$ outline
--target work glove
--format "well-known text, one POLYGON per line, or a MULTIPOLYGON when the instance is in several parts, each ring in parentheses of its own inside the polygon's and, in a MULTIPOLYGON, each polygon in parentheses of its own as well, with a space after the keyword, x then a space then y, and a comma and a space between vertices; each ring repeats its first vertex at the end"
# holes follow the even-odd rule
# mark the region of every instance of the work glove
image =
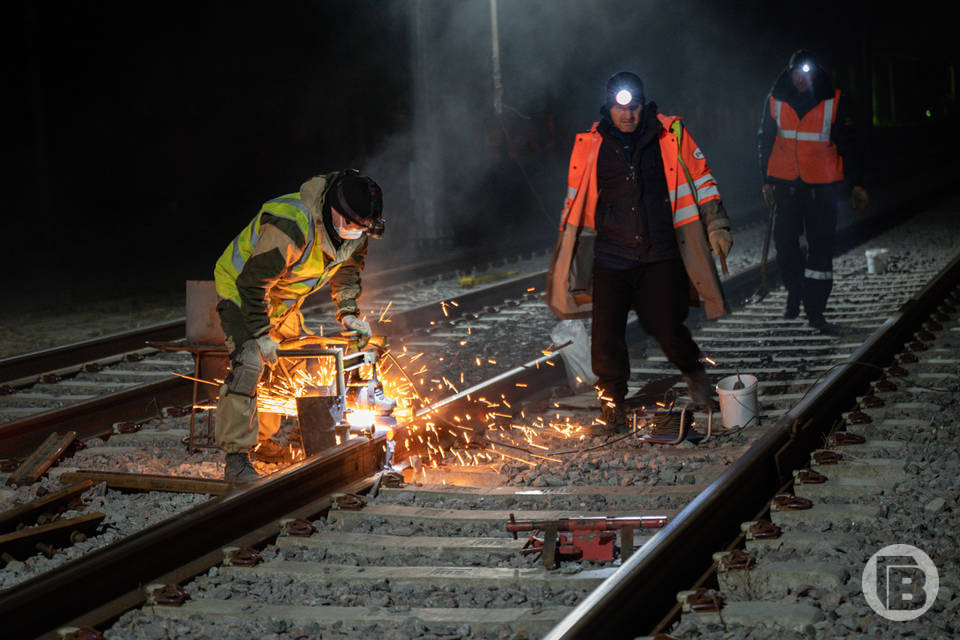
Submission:
POLYGON ((712 249, 720 258, 725 258, 728 254, 733 244, 732 236, 728 228, 720 228, 709 232, 709 241, 712 249))
POLYGON ((340 321, 343 327, 348 330, 357 332, 359 336, 359 347, 365 346, 371 335, 371 329, 370 325, 367 321, 363 320, 356 315, 350 314, 342 316, 340 321))
POLYGON ((853 186, 851 193, 851 205, 854 211, 859 212, 863 210, 868 205, 869 201, 866 190, 860 186, 853 186))
POLYGON ((260 351, 262 361, 271 367, 276 365, 278 361, 278 357, 277 353, 279 346, 278 342, 276 341, 267 333, 256 339, 257 345, 260 351))
POLYGON ((768 183, 762 184, 762 193, 763 199, 768 209, 773 207, 775 202, 775 195, 774 186, 768 183))

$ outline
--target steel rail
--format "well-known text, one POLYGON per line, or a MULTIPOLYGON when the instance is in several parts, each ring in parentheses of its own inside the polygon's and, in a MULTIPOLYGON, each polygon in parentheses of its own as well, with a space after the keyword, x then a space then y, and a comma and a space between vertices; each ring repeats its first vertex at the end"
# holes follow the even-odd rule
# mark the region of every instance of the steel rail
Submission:
POLYGON ((675 594, 693 584, 712 564, 712 554, 722 546, 721 541, 734 539, 740 531, 739 526, 765 507, 775 490, 789 479, 793 469, 805 465, 811 452, 820 446, 842 407, 849 405, 902 346, 960 280, 960 256, 956 257, 922 290, 878 328, 849 359, 828 373, 803 400, 786 414, 737 461, 681 511, 671 522, 586 598, 544 638, 554 640, 591 637, 632 638, 654 628, 676 603, 675 594))
POLYGON ((35 578, 0 594, 0 616, 4 638, 33 638, 46 634, 76 619, 89 620, 90 612, 110 609, 109 602, 118 599, 143 601, 142 588, 195 562, 197 558, 216 552, 245 533, 267 526, 323 496, 377 473, 383 465, 386 436, 382 434, 372 439, 355 439, 267 477, 246 488, 224 495, 35 578))
MULTIPOLYGON (((105 359, 120 354, 145 348, 147 342, 162 342, 184 338, 185 332, 185 318, 179 318, 148 326, 72 343, 0 358, 0 384, 21 380, 47 372, 81 366, 85 363, 105 359)), ((363 275, 366 289, 373 290, 435 275, 439 271, 449 272, 475 265, 478 259, 489 259, 489 253, 471 250, 451 258, 423 261, 410 265, 403 265, 363 275)), ((305 308, 323 307, 323 303, 309 305, 305 308)))
POLYGON ((145 348, 146 341, 164 341, 184 337, 185 319, 177 319, 148 326, 64 345, 30 352, 0 359, 0 383, 5 383, 52 371, 81 365, 88 362, 104 359, 123 353, 145 348))
POLYGON ((192 401, 192 382, 177 376, 142 385, 38 414, 0 425, 0 457, 15 458, 25 457, 49 435, 56 432, 73 431, 82 439, 103 433, 111 428, 113 423, 122 420, 136 420, 158 416, 163 406, 178 406, 189 405, 192 401))
MULTIPOLYGON (((118 420, 138 420, 157 415, 161 407, 172 405, 183 406, 192 403, 192 381, 179 377, 172 378, 139 386, 51 411, 41 413, 0 425, 0 457, 24 457, 50 434, 59 431, 74 430, 81 437, 102 433, 118 420)), ((412 327, 424 326, 482 309, 485 305, 502 304, 505 300, 522 296, 529 289, 543 283, 543 273, 539 273, 507 280, 453 299, 458 305, 441 305, 439 301, 394 314, 389 323, 376 323, 376 333, 391 337, 406 335, 412 327)))
MULTIPOLYGON (((0 594, 0 616, 17 615, 14 623, 3 627, 17 637, 35 637, 52 633, 61 626, 98 626, 145 602, 143 587, 151 583, 187 580, 220 562, 219 549, 236 544, 237 539, 264 541, 275 535, 279 529, 275 521, 292 513, 306 518, 319 512, 306 513, 309 504, 319 496, 339 491, 372 476, 383 467, 387 448, 385 433, 371 439, 355 439, 267 477, 250 487, 215 499, 87 556, 78 559, 0 594), (50 602, 70 602, 53 613, 44 614, 50 602)), ((494 394, 507 394, 517 384, 536 388, 523 391, 524 395, 535 396, 538 389, 557 384, 563 375, 562 367, 539 366, 560 352, 556 352, 495 377, 483 389, 494 394)), ((443 402, 445 409, 455 408, 457 402, 443 402)), ((405 438, 401 431, 396 440, 405 438)))

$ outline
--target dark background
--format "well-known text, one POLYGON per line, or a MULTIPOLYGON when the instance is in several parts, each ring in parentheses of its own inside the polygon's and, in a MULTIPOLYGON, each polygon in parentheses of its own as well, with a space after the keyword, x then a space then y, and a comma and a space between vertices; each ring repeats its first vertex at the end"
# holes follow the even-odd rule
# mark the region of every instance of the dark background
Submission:
POLYGON ((309 176, 344 167, 358 167, 384 186, 387 236, 371 245, 370 269, 466 248, 533 250, 551 248, 565 189, 567 161, 574 134, 596 120, 606 78, 623 69, 638 73, 662 112, 680 114, 706 154, 735 224, 761 208, 754 138, 765 95, 792 52, 801 46, 815 51, 856 105, 872 200, 882 205, 884 190, 904 179, 947 170, 956 140, 956 72, 948 21, 937 4, 914 4, 894 14, 872 3, 810 2, 776 8, 769 2, 498 0, 498 33, 504 108, 499 116, 494 109, 490 0, 352 0, 348 2, 24 3, 5 9, 7 185, 1 192, 8 305, 65 309, 116 296, 182 291, 185 279, 210 279, 217 256, 267 199, 293 191, 309 176))

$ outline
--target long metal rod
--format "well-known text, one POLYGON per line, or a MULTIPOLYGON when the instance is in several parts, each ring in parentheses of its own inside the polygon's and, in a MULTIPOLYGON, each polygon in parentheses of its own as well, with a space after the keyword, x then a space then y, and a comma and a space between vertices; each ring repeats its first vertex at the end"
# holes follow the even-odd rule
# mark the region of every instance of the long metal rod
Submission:
POLYGON ((418 418, 430 413, 459 399, 517 375, 556 357, 562 349, 571 344, 571 340, 557 347, 552 352, 502 373, 496 376, 434 403, 415 412, 414 416, 418 418))

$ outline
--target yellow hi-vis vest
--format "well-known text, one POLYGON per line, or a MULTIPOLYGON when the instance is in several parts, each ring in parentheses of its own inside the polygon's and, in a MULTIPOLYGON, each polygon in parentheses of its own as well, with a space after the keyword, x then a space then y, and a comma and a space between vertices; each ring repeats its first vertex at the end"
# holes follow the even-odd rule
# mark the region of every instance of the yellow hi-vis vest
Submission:
POLYGON ((295 222, 307 241, 299 260, 285 271, 269 291, 268 317, 272 322, 282 317, 292 308, 297 308, 306 296, 324 285, 343 264, 325 257, 322 248, 322 235, 318 231, 307 206, 301 199, 299 193, 292 193, 266 202, 256 216, 225 249, 215 265, 214 274, 216 290, 220 297, 233 301, 239 308, 242 304, 236 281, 246 262, 252 254, 259 238, 261 223, 261 214, 265 212, 278 217, 286 218, 295 222))

